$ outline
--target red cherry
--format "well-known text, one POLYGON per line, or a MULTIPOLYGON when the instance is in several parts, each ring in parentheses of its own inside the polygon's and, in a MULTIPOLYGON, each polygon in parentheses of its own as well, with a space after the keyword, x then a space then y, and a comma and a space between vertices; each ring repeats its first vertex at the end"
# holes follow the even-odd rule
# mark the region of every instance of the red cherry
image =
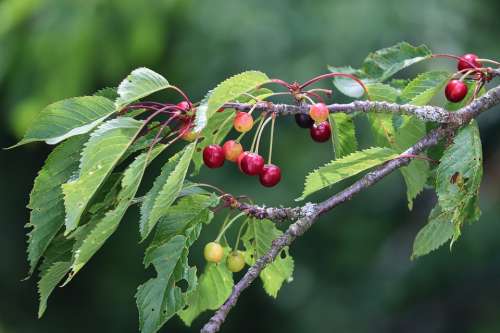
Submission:
POLYGON ((281 171, 279 167, 275 165, 271 164, 265 164, 261 172, 259 178, 261 184, 266 187, 272 187, 279 183, 281 179, 281 171))
POLYGON ((310 129, 310 134, 312 139, 317 142, 325 142, 329 140, 331 135, 331 129, 330 124, 326 121, 325 121, 318 124, 314 124, 310 129))
POLYGON ((177 106, 178 108, 184 111, 186 111, 190 109, 190 104, 186 101, 182 101, 177 104, 177 106))
POLYGON ((447 99, 451 102, 456 103, 462 101, 465 97, 467 95, 468 89, 467 85, 463 82, 459 80, 451 80, 447 85, 445 89, 445 95, 447 99))
POLYGON ((217 112, 222 112, 226 109, 223 107, 222 107, 218 109, 217 112))
POLYGON ((241 163, 241 169, 245 174, 253 176, 253 175, 257 175, 261 173, 264 165, 264 161, 263 157, 255 153, 247 153, 242 159, 240 165, 241 163))
POLYGON ((239 169, 243 172, 241 165, 242 159, 247 155, 251 153, 249 151, 245 151, 243 152, 238 156, 237 160, 236 164, 237 163, 239 169))
POLYGON ((212 144, 204 148, 203 153, 203 160, 206 166, 210 168, 216 168, 221 167, 224 163, 225 159, 224 157, 224 153, 222 147, 216 144, 212 144))
POLYGON ((482 67, 482 65, 478 60, 477 62, 478 57, 477 55, 470 53, 462 56, 459 61, 457 65, 458 70, 462 70, 476 68, 482 67))
POLYGON ((317 103, 311 105, 309 111, 309 116, 317 123, 323 122, 323 121, 327 120, 329 112, 328 108, 327 107, 324 103, 317 103))
POLYGON ((243 112, 238 112, 233 122, 233 125, 236 130, 236 131, 241 132, 241 133, 250 131, 253 126, 254 121, 251 115, 247 113, 243 112))
POLYGON ((223 146, 222 146, 226 160, 228 160, 232 162, 236 162, 243 151, 243 149, 242 145, 238 142, 234 140, 230 140, 226 142, 225 142, 223 146))

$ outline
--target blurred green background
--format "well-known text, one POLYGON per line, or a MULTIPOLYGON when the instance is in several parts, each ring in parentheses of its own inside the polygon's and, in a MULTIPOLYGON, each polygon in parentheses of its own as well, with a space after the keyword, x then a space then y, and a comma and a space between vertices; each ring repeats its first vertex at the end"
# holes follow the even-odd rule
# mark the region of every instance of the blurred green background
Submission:
MULTIPOLYGON (((499 0, 455 1, 340 0, 336 1, 260 0, 249 1, 113 0, 0 0, 0 141, 2 148, 14 144, 38 111, 48 103, 72 96, 90 94, 101 87, 117 85, 133 68, 145 66, 161 73, 197 100, 227 76, 249 69, 259 69, 274 77, 301 81, 326 71, 326 65, 358 65, 369 52, 404 40, 416 44, 425 43, 435 51, 459 54, 469 51, 490 58, 499 58, 500 4, 499 0)), ((455 244, 452 255, 446 246, 429 256, 413 262, 409 259, 413 237, 424 224, 435 197, 429 190, 419 197, 412 212, 407 211, 402 178, 397 173, 325 216, 314 228, 295 243, 291 251, 296 261, 295 280, 283 288, 276 300, 267 296, 257 283, 245 293, 224 326, 223 332, 500 332, 500 223, 500 150, 500 118, 498 109, 479 118, 484 147, 485 174, 481 195, 483 215, 479 223, 465 228, 464 236, 455 244)), ((36 320, 37 299, 35 278, 21 283, 28 269, 25 257, 28 194, 35 176, 50 148, 39 143, 0 153, 0 333, 49 332, 136 332, 138 325, 134 296, 137 286, 151 276, 152 271, 144 272, 141 262, 143 246, 138 244, 137 211, 132 209, 118 231, 71 284, 55 291, 44 319, 36 320)), ((236 194, 248 194, 260 203, 293 205, 307 172, 330 158, 329 146, 313 144, 305 131, 299 130, 289 118, 280 121, 276 136, 274 160, 282 166, 285 180, 275 189, 263 189, 252 179, 243 177, 229 165, 216 171, 203 171, 200 178, 236 194)), ((171 319, 162 332, 196 332, 207 318, 205 313, 188 329, 177 319, 171 319)), ((454 63, 436 59, 404 73, 408 75, 431 68, 453 69, 454 63)), ((215 229, 208 229, 203 242, 214 237, 215 229)), ((361 130, 360 139, 367 144, 371 138, 361 130)), ((318 201, 329 193, 323 193, 312 198, 318 201)), ((198 249, 194 259, 200 261, 198 249)))

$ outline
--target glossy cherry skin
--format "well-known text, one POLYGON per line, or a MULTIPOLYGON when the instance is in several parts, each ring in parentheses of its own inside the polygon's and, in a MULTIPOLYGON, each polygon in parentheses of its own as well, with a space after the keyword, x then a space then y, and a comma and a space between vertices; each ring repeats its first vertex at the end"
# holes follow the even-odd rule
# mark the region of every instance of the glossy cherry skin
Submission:
POLYGON ((253 176, 255 175, 259 175, 262 171, 264 165, 264 161, 263 157, 255 153, 247 153, 242 159, 240 165, 241 165, 241 169, 245 174, 253 176))
POLYGON ((330 124, 326 121, 325 121, 318 124, 314 124, 310 129, 310 135, 313 140, 317 142, 325 142, 329 140, 331 136, 331 129, 330 124))
POLYGON ((261 174, 260 172, 259 179, 261 184, 266 187, 272 187, 279 183, 281 179, 281 170, 278 166, 271 164, 266 164, 263 168, 261 174))
POLYGON ((311 128, 314 123, 314 121, 308 114, 298 113, 300 114, 295 114, 295 120, 298 126, 302 128, 311 128))
POLYGON ((216 168, 220 167, 224 164, 225 158, 223 150, 221 146, 219 145, 213 144, 204 148, 203 153, 203 160, 205 165, 210 168, 216 168))
POLYGON ((243 152, 238 156, 237 160, 236 164, 237 163, 239 170, 243 172, 241 165, 243 158, 247 155, 251 153, 249 151, 245 151, 243 152))
POLYGON ((243 153, 243 149, 242 145, 238 142, 234 140, 230 140, 226 142, 222 146, 226 160, 233 162, 237 162, 239 156, 243 153))
POLYGON ((237 131, 241 133, 247 132, 251 130, 253 126, 254 121, 251 115, 245 112, 238 112, 233 122, 233 125, 236 130, 237 131))
POLYGON ((463 82, 459 80, 451 80, 447 85, 445 89, 445 95, 447 99, 451 102, 456 103, 462 101, 465 97, 467 95, 468 89, 467 85, 463 82))
POLYGON ((309 115, 316 123, 320 123, 324 121, 328 118, 329 111, 327 107, 324 103, 317 103, 311 105, 309 111, 309 115))
POLYGON ((186 111, 190 109, 190 104, 186 101, 182 101, 178 103, 177 102, 177 107, 184 111, 186 111))
POLYGON ((219 263, 222 259, 224 255, 224 250, 222 246, 219 243, 215 242, 210 242, 205 245, 204 250, 204 256, 206 261, 208 262, 219 263))
POLYGON ((457 66, 458 70, 462 70, 482 67, 482 65, 478 60, 477 62, 478 56, 476 55, 471 53, 463 55, 459 58, 462 60, 459 60, 457 66))

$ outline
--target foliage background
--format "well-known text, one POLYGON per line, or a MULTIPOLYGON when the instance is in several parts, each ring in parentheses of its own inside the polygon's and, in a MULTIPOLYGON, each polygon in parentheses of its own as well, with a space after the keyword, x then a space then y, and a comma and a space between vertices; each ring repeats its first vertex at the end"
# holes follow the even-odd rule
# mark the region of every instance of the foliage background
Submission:
MULTIPOLYGON (((161 73, 174 83, 182 87, 196 100, 225 77, 249 69, 259 69, 274 77, 300 81, 326 71, 326 65, 358 65, 368 52, 405 40, 415 44, 426 43, 435 52, 462 53, 469 50, 484 57, 499 58, 500 52, 498 43, 500 2, 494 0, 466 1, 327 0, 317 1, 278 0, 274 1, 114 0, 63 1, 59 0, 1 0, 0 5, 0 142, 2 148, 15 143, 35 114, 48 103, 71 96, 89 94, 101 87, 115 85, 135 67, 145 66, 161 73)), ((413 237, 425 221, 434 199, 430 191, 419 197, 412 212, 407 212, 403 181, 398 173, 326 216, 291 249, 296 261, 295 281, 282 289, 277 300, 270 299, 257 285, 244 294, 223 330, 227 332, 305 332, 500 332, 500 253, 498 246, 500 203, 500 139, 497 135, 500 119, 497 109, 479 119, 484 147, 485 174, 481 195, 482 217, 479 223, 465 229, 464 236, 455 245, 451 256, 446 246, 434 254, 413 262, 409 258, 413 237)), ((137 332, 137 314, 133 297, 138 284, 147 279, 141 263, 143 248, 136 245, 138 238, 137 211, 131 210, 120 229, 71 284, 55 292, 44 319, 37 321, 35 279, 20 283, 27 271, 24 229, 29 214, 25 207, 34 177, 50 148, 38 144, 0 153, 0 333, 49 332, 137 332)), ((274 160, 282 166, 285 178, 275 190, 262 189, 253 179, 245 178, 229 166, 213 172, 202 171, 201 178, 236 194, 249 194, 259 202, 290 205, 301 189, 306 172, 330 158, 329 146, 314 143, 287 118, 278 128, 274 160)), ((185 328, 178 319, 171 320, 162 331, 185 332, 196 330, 207 319, 206 315, 195 321, 193 330, 185 328)), ((418 66, 417 71, 438 67, 453 69, 453 63, 438 60, 418 66)), ((360 140, 368 144, 370 136, 361 132, 360 140)), ((204 240, 214 237, 215 230, 209 231, 204 240)), ((328 194, 324 193, 311 198, 317 201, 328 194)))

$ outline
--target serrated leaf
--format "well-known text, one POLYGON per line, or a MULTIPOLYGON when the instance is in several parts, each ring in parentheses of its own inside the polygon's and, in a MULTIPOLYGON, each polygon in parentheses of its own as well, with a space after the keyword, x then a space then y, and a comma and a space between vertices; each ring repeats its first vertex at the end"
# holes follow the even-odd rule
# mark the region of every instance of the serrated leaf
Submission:
POLYGON ((482 150, 478 126, 474 120, 470 124, 460 129, 456 135, 452 144, 445 151, 436 172, 436 189, 438 196, 438 203, 443 212, 447 213, 451 212, 451 220, 455 227, 454 242, 459 236, 461 227, 465 221, 479 217, 478 209, 477 205, 480 185, 483 173, 482 164, 482 150))
POLYGON ((58 236, 53 242, 44 255, 44 259, 42 264, 40 267, 40 271, 39 275, 40 279, 37 284, 38 291, 40 298, 38 317, 42 317, 47 307, 47 302, 49 297, 55 288, 62 280, 70 270, 71 262, 71 249, 73 241, 58 236))
POLYGON ((142 128, 144 122, 125 117, 121 117, 109 121, 103 124, 95 131, 91 135, 83 150, 78 177, 62 185, 66 211, 66 218, 65 222, 67 234, 76 228, 82 215, 92 198, 119 161, 126 152, 142 128))
POLYGON ((188 265, 188 254, 189 248, 198 237, 204 223, 209 223, 214 214, 207 208, 217 204, 218 200, 215 196, 195 195, 180 199, 176 205, 169 208, 165 217, 160 220, 153 240, 147 249, 144 261, 145 266, 154 265, 157 276, 139 287, 136 297, 139 312, 141 333, 150 333, 158 331, 165 322, 176 313, 182 310, 188 303, 188 299, 191 295, 196 293, 195 288, 197 289, 196 268, 188 265), (185 290, 181 290, 177 283, 184 279, 188 285, 185 290))
POLYGON ((71 275, 67 282, 81 269, 102 246, 105 242, 116 230, 136 194, 147 166, 153 160, 166 148, 166 145, 159 145, 149 152, 145 152, 137 156, 124 172, 120 183, 121 187, 113 204, 103 209, 101 213, 93 217, 88 223, 81 227, 81 231, 76 233, 75 238, 76 242, 73 251, 73 261, 71 267, 71 275))
MULTIPOLYGON (((253 265, 257 260, 268 252, 272 245, 272 241, 283 234, 275 225, 272 221, 266 219, 262 220, 250 219, 246 231, 242 238, 246 251, 246 260, 249 265, 253 265)), ((293 259, 288 253, 288 248, 284 248, 273 262, 268 265, 260 274, 261 279, 265 290, 271 297, 276 297, 279 290, 285 281, 291 281, 294 267, 294 263, 293 259)))
POLYGON ((93 129, 111 115, 115 110, 113 102, 106 98, 98 96, 83 96, 64 100, 51 104, 41 111, 20 142, 10 148, 16 147, 28 143, 38 141, 44 141, 49 144, 56 144, 70 137, 87 133, 93 129))
POLYGON ((336 159, 340 158, 352 153, 357 150, 358 145, 357 140, 355 133, 355 126, 353 121, 353 117, 347 114, 341 113, 331 113, 330 116, 330 122, 332 126, 332 135, 336 159))
POLYGON ((402 92, 400 98, 401 103, 407 103, 415 105, 427 105, 431 100, 444 86, 450 77, 449 73, 441 71, 431 71, 433 72, 422 73, 409 83, 402 92))
POLYGON ((453 223, 451 223, 449 214, 443 213, 438 205, 430 212, 429 221, 418 233, 414 241, 412 254, 411 258, 414 259, 427 254, 443 245, 453 237, 455 230, 453 223))
POLYGON ((375 101, 379 101, 396 102, 396 101, 401 93, 401 91, 389 85, 381 83, 371 83, 366 85, 366 86, 370 100, 375 101))
POLYGON ((208 263, 203 274, 199 277, 199 283, 197 288, 189 297, 187 303, 189 304, 187 308, 179 312, 179 316, 186 325, 190 326, 193 320, 201 313, 207 310, 214 310, 218 308, 224 303, 231 293, 234 283, 231 272, 228 270, 224 261, 218 264, 208 263))
POLYGON ((32 228, 28 235, 28 259, 30 263, 30 269, 29 274, 31 275, 40 259, 52 240, 64 224, 65 216, 64 199, 61 186, 64 183, 78 170, 80 153, 84 143, 88 138, 87 136, 78 136, 70 139, 57 146, 50 154, 35 180, 28 206, 31 210, 30 221, 26 226, 32 228))
POLYGON ((161 75, 145 67, 134 69, 120 84, 117 91, 119 96, 116 100, 115 103, 118 109, 120 109, 129 104, 153 93, 167 88, 170 86, 169 82, 161 75))
MULTIPOLYGON (((413 201, 419 193, 423 190, 429 175, 429 165, 427 161, 417 159, 413 159, 408 166, 400 168, 402 174, 406 184, 407 190, 407 194, 408 206, 410 210, 413 208, 413 201)), ((402 116, 403 123, 396 132, 395 147, 399 152, 403 152, 408 148, 413 145, 426 134, 426 130, 425 123, 414 117, 402 116)))
MULTIPOLYGON (((374 139, 375 144, 378 146, 383 146, 390 147, 394 145, 395 141, 395 131, 393 123, 393 115, 389 113, 369 113, 367 117, 369 121, 374 139)), ((380 83, 375 83, 367 85, 370 99, 374 101, 385 101, 394 103, 399 98, 400 91, 388 85, 380 83)))
POLYGON ((311 194, 331 185, 360 173, 381 164, 398 156, 398 153, 389 148, 374 147, 365 150, 359 151, 344 157, 344 158, 332 161, 310 173, 306 178, 305 184, 302 196, 296 200, 302 200, 311 194))
POLYGON ((199 132, 207 125, 208 121, 216 111, 226 103, 234 100, 241 95, 248 92, 269 81, 269 79, 266 74, 258 71, 247 71, 233 76, 220 83, 219 85, 207 94, 206 103, 202 102, 200 106, 197 108, 194 131, 199 132))
POLYGON ((143 241, 153 229, 160 218, 164 216, 181 191, 186 174, 196 146, 196 141, 185 147, 185 149, 171 158, 163 167, 161 173, 156 179, 152 188, 146 195, 141 208, 140 233, 143 241))
POLYGON ((118 95, 117 88, 115 87, 107 87, 99 90, 94 93, 94 96, 99 96, 107 98, 112 101, 116 100, 117 97, 118 99, 118 95))

